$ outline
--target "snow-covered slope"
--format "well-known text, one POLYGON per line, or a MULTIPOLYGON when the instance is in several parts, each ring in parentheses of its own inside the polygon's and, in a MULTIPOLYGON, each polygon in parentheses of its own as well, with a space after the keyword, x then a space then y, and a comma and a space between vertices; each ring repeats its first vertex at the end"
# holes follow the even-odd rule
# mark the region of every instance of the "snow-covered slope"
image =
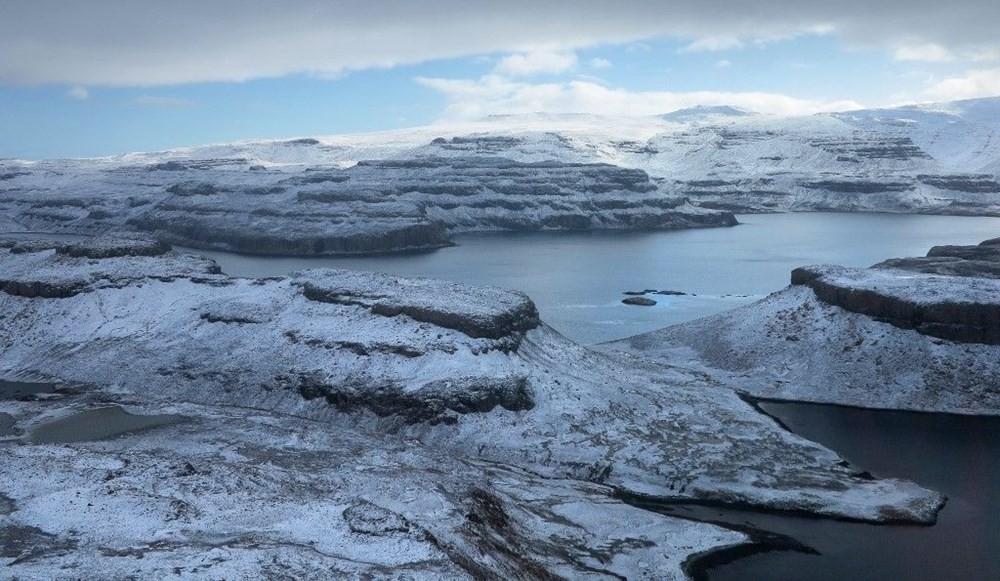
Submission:
MULTIPOLYGON (((14 247, 0 251, 0 368, 6 376, 34 375, 93 387, 95 396, 122 401, 250 406, 346 425, 375 434, 392 433, 467 458, 510 465, 549 477, 594 482, 632 493, 664 499, 709 500, 879 521, 896 519, 926 521, 933 518, 940 498, 908 482, 859 478, 830 451, 788 433, 726 389, 706 390, 694 376, 675 371, 628 366, 573 344, 539 322, 533 304, 521 293, 426 280, 408 281, 391 276, 331 271, 307 271, 282 279, 239 279, 211 273, 204 260, 167 251, 156 256, 108 255, 106 243, 101 250, 76 256, 63 245, 51 249, 14 247), (67 288, 66 292, 36 292, 41 288, 67 288)), ((120 247, 133 248, 135 241, 126 239, 120 247)))
POLYGON ((86 160, 0 161, 0 228, 82 233, 128 228, 149 230, 186 244, 268 254, 330 254, 441 246, 453 231, 590 228, 674 228, 732 224, 732 217, 719 211, 754 212, 827 210, 1000 215, 1000 98, 920 106, 785 118, 720 107, 694 108, 656 117, 605 117, 589 115, 498 116, 474 123, 448 124, 369 134, 242 142, 86 160))
POLYGON ((731 387, 756 396, 867 407, 989 415, 1000 415, 1000 238, 975 246, 936 246, 927 257, 889 260, 867 270, 822 265, 796 269, 792 275, 793 285, 758 302, 729 312, 601 346, 604 351, 686 366, 709 373, 731 387))

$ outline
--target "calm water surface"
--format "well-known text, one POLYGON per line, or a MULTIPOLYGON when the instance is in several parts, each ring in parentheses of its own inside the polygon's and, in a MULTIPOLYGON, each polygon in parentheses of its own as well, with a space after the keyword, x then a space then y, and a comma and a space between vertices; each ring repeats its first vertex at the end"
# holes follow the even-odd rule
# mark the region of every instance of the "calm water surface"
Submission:
POLYGON ((699 507, 677 507, 673 512, 704 520, 716 520, 737 524, 746 524, 789 536, 817 550, 820 555, 786 552, 757 554, 707 571, 712 580, 786 580, 790 579, 836 581, 847 579, 964 580, 1000 580, 1000 431, 1000 418, 990 418, 861 409, 813 404, 767 402, 760 407, 800 435, 834 449, 854 465, 870 471, 876 477, 906 478, 950 497, 934 526, 883 526, 699 507))
POLYGON ((553 232, 470 234, 456 237, 457 246, 419 254, 347 258, 263 258, 218 252, 196 251, 216 259, 227 274, 243 276, 279 276, 299 269, 325 267, 388 272, 408 276, 426 276, 523 290, 534 299, 544 320, 568 337, 585 345, 620 338, 712 314, 756 300, 787 285, 792 268, 813 263, 832 263, 850 266, 869 266, 886 258, 924 255, 931 246, 941 244, 971 244, 1000 235, 1000 218, 986 218, 877 214, 799 213, 741 216, 738 227, 662 232, 553 232), (652 296, 659 303, 652 307, 621 305, 623 290, 670 289, 698 295, 676 297, 652 296))

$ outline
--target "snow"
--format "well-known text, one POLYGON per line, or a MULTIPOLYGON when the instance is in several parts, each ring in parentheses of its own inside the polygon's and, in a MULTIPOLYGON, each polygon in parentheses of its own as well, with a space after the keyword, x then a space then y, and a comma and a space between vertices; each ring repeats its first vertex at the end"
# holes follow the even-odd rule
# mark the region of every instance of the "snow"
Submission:
POLYGON ((999 326, 998 279, 930 274, 895 268, 852 269, 826 266, 799 269, 817 277, 824 286, 816 291, 803 281, 753 304, 709 317, 601 346, 602 351, 677 365, 707 374, 729 388, 760 397, 876 408, 986 415, 1000 414, 1000 358, 994 337, 999 326), (830 298, 843 297, 846 308, 829 304, 830 298))

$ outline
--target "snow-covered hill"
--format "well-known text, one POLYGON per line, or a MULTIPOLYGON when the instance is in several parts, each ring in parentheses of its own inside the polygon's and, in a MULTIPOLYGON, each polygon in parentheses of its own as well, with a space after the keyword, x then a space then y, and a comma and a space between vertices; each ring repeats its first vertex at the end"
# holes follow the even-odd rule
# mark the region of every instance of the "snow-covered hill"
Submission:
POLYGON ((37 240, 0 246, 0 378, 45 378, 63 389, 0 402, 0 532, 8 541, 0 561, 13 576, 59 578, 71 566, 75 575, 158 577, 197 564, 202 574, 240 578, 273 577, 327 566, 334 576, 440 578, 525 577, 681 579, 687 559, 710 549, 745 543, 746 534, 639 510, 622 502, 629 495, 664 501, 702 501, 881 522, 932 523, 945 499, 911 482, 860 474, 833 452, 788 432, 725 388, 707 389, 702 378, 682 371, 631 365, 575 345, 540 322, 530 298, 514 291, 361 272, 305 270, 286 278, 229 278, 210 260, 177 252, 150 238, 114 235, 70 244, 37 240), (143 414, 172 414, 170 426, 89 443, 84 436, 55 439, 50 435, 79 419, 78 410, 112 404, 143 414))
POLYGON ((891 259, 868 269, 821 266, 802 267, 792 272, 792 286, 759 302, 713 316, 601 346, 603 350, 620 354, 627 353, 700 370, 745 393, 761 397, 878 408, 989 415, 1000 414, 1000 238, 974 246, 937 246, 926 257, 891 259))
POLYGON ((3 228, 88 233, 124 228, 152 230, 180 243, 253 252, 306 254, 376 251, 443 245, 451 231, 558 228, 668 228, 731 224, 732 217, 712 210, 740 212, 834 210, 986 215, 1000 215, 1000 97, 940 104, 795 117, 772 117, 726 107, 700 107, 652 117, 605 117, 589 115, 496 116, 475 123, 445 124, 370 134, 241 142, 86 160, 0 161, 0 205, 3 228))

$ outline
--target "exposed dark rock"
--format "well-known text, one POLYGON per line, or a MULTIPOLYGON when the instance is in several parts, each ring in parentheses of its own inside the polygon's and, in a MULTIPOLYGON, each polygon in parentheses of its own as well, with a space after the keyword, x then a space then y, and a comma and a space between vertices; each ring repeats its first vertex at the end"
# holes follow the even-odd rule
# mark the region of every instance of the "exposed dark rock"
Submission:
POLYGON ((924 273, 967 277, 1000 278, 1000 245, 997 239, 984 241, 978 245, 959 246, 955 245, 932 247, 926 257, 891 259, 875 265, 876 268, 895 268, 924 273))
POLYGON ((171 194, 184 197, 198 195, 207 196, 222 193, 212 183, 203 183, 179 184, 175 184, 167 188, 166 191, 171 194))
POLYGON ((951 276, 991 278, 1000 278, 1000 261, 974 260, 966 260, 961 258, 949 256, 941 256, 939 257, 922 257, 895 259, 890 259, 875 265, 876 268, 892 268, 930 274, 937 274, 951 276))
POLYGON ((8 515, 15 511, 16 505, 14 501, 3 493, 0 493, 0 516, 8 515))
POLYGON ((913 183, 897 181, 878 181, 859 179, 846 180, 834 179, 827 180, 807 181, 801 185, 806 189, 855 194, 870 194, 907 191, 913 188, 913 183))
POLYGON ((98 259, 126 256, 160 256, 170 251, 172 246, 152 236, 142 234, 123 232, 88 238, 78 242, 57 248, 58 253, 74 257, 82 257, 98 259))
POLYGON ((1000 185, 991 174, 940 175, 927 175, 921 174, 916 177, 921 182, 941 189, 971 193, 1000 193, 1000 185))
POLYGON ((537 327, 540 323, 534 303, 523 293, 488 287, 476 287, 426 279, 403 279, 384 274, 372 274, 365 276, 346 271, 306 272, 298 278, 307 299, 323 302, 363 306, 375 314, 390 317, 405 315, 415 320, 457 330, 473 338, 499 339, 516 335, 537 327))
POLYGON ((14 560, 7 565, 13 565, 47 557, 63 554, 72 551, 76 544, 73 540, 61 539, 36 527, 11 524, 0 525, 0 557, 14 560))
POLYGON ((927 255, 929 257, 952 257, 966 260, 985 261, 1000 263, 1000 245, 991 240, 982 243, 978 245, 962 246, 951 245, 943 246, 935 246, 931 248, 927 255))
POLYGON ((852 138, 829 137, 810 140, 810 144, 831 153, 839 154, 843 157, 851 159, 874 159, 907 160, 931 157, 916 145, 909 137, 865 136, 860 136, 852 138))
POLYGON ((646 306, 652 306, 657 304, 656 301, 645 297, 638 296, 634 296, 623 299, 622 302, 627 305, 646 306))
POLYGON ((419 528, 402 516, 365 500, 359 500, 344 510, 343 517, 347 523, 350 530, 355 533, 374 536, 381 536, 419 532, 421 537, 425 535, 419 528))
POLYGON ((990 294, 950 282, 944 277, 896 277, 892 272, 879 269, 862 270, 839 267, 803 267, 792 270, 792 285, 805 285, 812 288, 817 298, 824 302, 883 321, 904 329, 912 329, 924 334, 953 341, 973 343, 1000 344, 1000 301, 990 302, 984 298, 990 294), (969 296, 956 296, 955 292, 969 290, 969 296))
POLYGON ((355 382, 328 383, 318 377, 302 376, 295 388, 307 401, 321 397, 340 411, 349 412, 368 410, 380 417, 397 417, 408 423, 452 424, 458 420, 455 414, 486 413, 499 406, 512 411, 528 410, 534 408, 534 397, 525 377, 458 377, 453 379, 432 381, 415 389, 394 382, 372 385, 372 379, 360 378, 355 382))

